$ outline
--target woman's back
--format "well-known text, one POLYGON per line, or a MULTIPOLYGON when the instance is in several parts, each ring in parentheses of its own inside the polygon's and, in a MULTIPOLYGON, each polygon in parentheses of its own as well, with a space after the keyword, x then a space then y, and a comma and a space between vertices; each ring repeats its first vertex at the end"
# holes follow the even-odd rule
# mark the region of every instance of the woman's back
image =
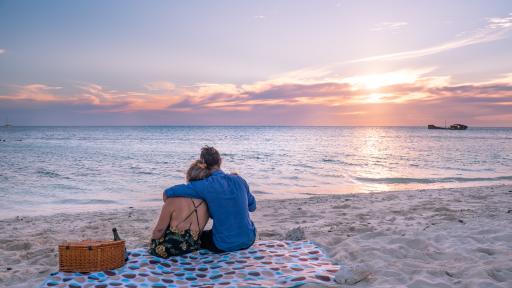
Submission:
POLYGON ((203 230, 209 218, 206 202, 202 200, 189 198, 177 197, 175 198, 168 198, 162 208, 158 222, 153 232, 152 239, 150 244, 149 253, 153 255, 165 258, 172 256, 183 255, 200 249, 200 234, 203 230))
POLYGON ((188 229, 190 229, 193 235, 198 235, 203 229, 207 223, 209 216, 206 203, 202 200, 182 197, 169 198, 169 208, 172 212, 170 216, 170 228, 179 232, 183 232, 188 229))

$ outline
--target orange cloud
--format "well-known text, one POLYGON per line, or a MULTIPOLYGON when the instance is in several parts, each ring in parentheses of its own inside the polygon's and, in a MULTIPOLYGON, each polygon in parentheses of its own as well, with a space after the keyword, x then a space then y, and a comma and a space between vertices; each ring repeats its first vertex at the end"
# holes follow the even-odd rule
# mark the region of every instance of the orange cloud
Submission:
POLYGON ((399 125, 400 121, 411 123, 426 121, 431 118, 447 117, 439 115, 459 115, 479 121, 507 120, 512 113, 512 73, 489 81, 472 83, 453 84, 449 76, 430 75, 435 68, 407 69, 378 74, 358 75, 347 77, 327 77, 323 79, 316 77, 322 73, 296 76, 292 77, 281 77, 249 84, 236 85, 232 84, 201 83, 189 86, 179 86, 171 85, 167 82, 145 85, 143 89, 136 91, 124 91, 109 89, 97 84, 87 84, 76 87, 73 93, 64 92, 62 88, 40 84, 17 86, 13 94, 0 96, 4 100, 41 102, 46 103, 62 103, 68 105, 87 105, 89 112, 100 113, 135 113, 143 111, 157 111, 181 113, 206 113, 210 111, 223 111, 227 113, 260 113, 265 110, 283 113, 287 111, 324 111, 313 120, 323 123, 341 123, 361 121, 358 123, 399 125))
POLYGON ((11 85, 18 91, 13 95, 0 95, 0 99, 22 100, 41 101, 47 101, 45 102, 63 100, 55 94, 55 90, 59 90, 63 87, 56 87, 50 86, 43 84, 29 84, 23 86, 11 85))

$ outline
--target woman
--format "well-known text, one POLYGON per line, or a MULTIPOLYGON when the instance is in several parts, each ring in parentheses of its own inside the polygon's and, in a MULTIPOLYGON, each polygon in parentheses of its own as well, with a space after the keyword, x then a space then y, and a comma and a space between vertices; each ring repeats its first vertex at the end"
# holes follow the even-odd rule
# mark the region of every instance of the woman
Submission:
MULTIPOLYGON (((180 197, 174 197, 165 199, 159 219, 153 232, 149 250, 147 251, 152 255, 164 258, 186 254, 200 249, 200 236, 209 218, 207 206, 204 200, 180 197)), ((203 161, 197 160, 190 167, 187 172, 186 177, 187 182, 199 180, 206 178, 211 175, 203 161)))

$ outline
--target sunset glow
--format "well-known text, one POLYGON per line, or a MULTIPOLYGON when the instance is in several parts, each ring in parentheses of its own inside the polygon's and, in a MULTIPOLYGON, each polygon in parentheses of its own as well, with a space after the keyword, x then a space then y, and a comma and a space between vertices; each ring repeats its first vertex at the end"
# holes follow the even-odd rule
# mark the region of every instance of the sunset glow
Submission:
MULTIPOLYGON (((107 35, 100 30, 90 33, 86 24, 92 10, 85 9, 72 20, 76 30, 65 29, 65 20, 52 19, 50 5, 33 10, 32 14, 43 19, 41 24, 29 20, 30 15, 21 14, 16 2, 5 3, 0 11, 0 74, 0 114, 20 125, 179 125, 198 124, 223 125, 423 125, 443 119, 480 126, 509 126, 512 119, 512 53, 508 48, 512 46, 512 5, 505 1, 490 5, 483 1, 469 5, 467 16, 456 14, 458 2, 447 4, 442 13, 437 14, 440 4, 424 5, 393 10, 381 3, 370 6, 355 2, 344 4, 330 1, 312 4, 288 2, 278 9, 268 9, 267 5, 253 3, 252 11, 262 11, 257 17, 248 12, 239 16, 218 17, 211 13, 205 18, 180 19, 180 11, 190 9, 206 12, 208 8, 161 2, 151 7, 133 3, 117 21, 129 26, 110 24, 107 35), (310 15, 307 9, 316 9, 314 26, 301 25, 305 33, 296 36, 288 25, 310 15), (54 43, 36 48, 34 35, 39 33, 54 43), (150 38, 136 28, 133 36, 122 35, 138 24, 155 37, 150 38), (129 13, 142 16, 139 23, 127 23, 129 13), (277 41, 269 31, 282 26, 278 32, 283 41, 277 41), (249 43, 267 43, 267 48, 258 49, 249 43), (333 35, 344 38, 344 42, 329 41, 333 35), (157 13, 152 19, 144 19, 146 12, 157 13), (229 30, 226 25, 244 27, 239 30, 229 30), (138 45, 132 42, 132 36, 141 38, 138 45), (53 61, 42 61, 38 55, 44 55, 53 61), (412 111, 418 115, 412 119, 406 116, 412 111), (314 45, 308 45, 310 37, 316 39, 314 45), (24 25, 15 25, 15 21, 27 21, 24 25), (222 38, 216 31, 228 33, 222 38), (238 46, 233 46, 232 39, 237 39, 238 46), (382 11, 380 16, 369 10, 382 11), (360 11, 352 16, 351 9, 360 11), (296 10, 287 12, 292 5, 296 10)), ((99 21, 107 19, 117 6, 109 3, 99 21)), ((72 5, 61 2, 58 7, 64 12, 72 5)), ((227 4, 219 3, 213 10, 225 8, 227 4)))

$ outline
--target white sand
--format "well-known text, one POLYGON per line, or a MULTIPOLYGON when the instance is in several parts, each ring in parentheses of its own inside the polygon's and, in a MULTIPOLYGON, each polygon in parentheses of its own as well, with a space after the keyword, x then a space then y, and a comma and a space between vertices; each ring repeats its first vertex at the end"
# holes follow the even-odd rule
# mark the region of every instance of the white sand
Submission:
MULTIPOLYGON (((512 287, 512 186, 486 187, 393 192, 351 195, 319 196, 303 199, 260 201, 253 218, 258 228, 259 239, 283 239, 287 231, 298 226, 304 227, 306 239, 314 240, 323 245, 336 261, 352 265, 363 263, 370 267, 371 276, 353 287, 512 287)), ((56 246, 64 239, 110 238, 112 226, 117 226, 122 238, 127 239, 129 248, 144 246, 158 215, 159 207, 142 209, 128 209, 104 212, 95 212, 36 217, 19 217, 0 221, 0 287, 36 287, 49 273, 57 270, 56 246)))

